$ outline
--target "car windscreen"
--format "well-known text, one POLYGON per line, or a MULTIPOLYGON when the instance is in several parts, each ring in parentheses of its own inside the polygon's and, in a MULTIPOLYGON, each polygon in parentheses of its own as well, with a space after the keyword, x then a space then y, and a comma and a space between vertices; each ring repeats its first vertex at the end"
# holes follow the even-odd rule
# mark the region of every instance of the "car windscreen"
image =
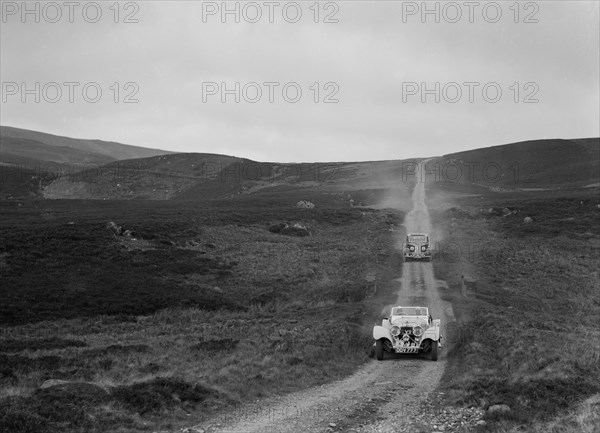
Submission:
POLYGON ((409 307, 395 307, 392 311, 392 315, 411 316, 423 316, 427 315, 427 309, 425 308, 409 307))
POLYGON ((417 242, 422 243, 420 242, 425 242, 427 241, 427 237, 425 236, 411 236, 408 238, 409 242, 417 242))

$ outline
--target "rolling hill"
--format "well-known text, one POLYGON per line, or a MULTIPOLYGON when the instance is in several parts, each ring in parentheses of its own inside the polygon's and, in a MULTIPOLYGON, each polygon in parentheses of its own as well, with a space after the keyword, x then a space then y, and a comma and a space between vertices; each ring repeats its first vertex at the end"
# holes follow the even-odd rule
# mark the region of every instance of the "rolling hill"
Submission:
POLYGON ((171 153, 163 150, 146 148, 99 140, 77 139, 5 126, 0 126, 0 197, 34 197, 39 196, 41 188, 58 178, 71 177, 77 172, 88 169, 95 169, 109 163, 124 159, 141 158, 171 153))
POLYGON ((0 126, 0 161, 4 164, 24 164, 34 166, 35 164, 50 163, 69 164, 76 167, 91 164, 102 165, 112 161, 136 158, 141 158, 171 153, 166 151, 122 144, 115 142, 109 142, 100 140, 80 139, 58 136, 46 133, 4 126, 0 126))
POLYGON ((149 158, 128 160, 105 164, 100 170, 84 171, 73 176, 56 179, 45 188, 43 194, 47 198, 108 199, 169 199, 184 200, 241 199, 259 196, 267 199, 270 194, 279 197, 283 194, 293 200, 304 198, 307 194, 313 198, 320 196, 322 200, 328 200, 331 195, 339 197, 340 191, 379 188, 388 180, 399 177, 400 161, 387 161, 352 163, 305 163, 297 164, 265 163, 224 155, 197 153, 163 155, 149 158))
POLYGON ((2 126, 2 147, 0 168, 2 172, 1 196, 42 196, 49 199, 173 199, 177 200, 248 199, 255 197, 279 199, 283 195, 292 200, 308 197, 318 201, 341 200, 344 193, 348 202, 371 205, 385 201, 384 190, 397 187, 398 182, 411 183, 420 178, 430 182, 434 181, 456 190, 473 193, 488 190, 496 192, 598 186, 600 166, 600 138, 563 140, 559 139, 526 141, 454 153, 430 159, 424 168, 421 159, 359 162, 285 164, 259 162, 233 156, 205 153, 173 153, 96 140, 79 140, 2 126), (67 172, 33 173, 27 164, 36 161, 53 162, 57 164, 70 164, 76 168, 67 172), (25 164, 27 170, 18 170, 5 164, 11 159, 25 164))
POLYGON ((435 158, 428 167, 428 179, 435 179, 439 182, 465 184, 488 188, 494 191, 548 189, 570 187, 598 186, 600 169, 600 138, 595 138, 566 140, 560 139, 538 140, 514 143, 454 153, 435 158))
POLYGON ((309 196, 316 200, 326 200, 344 191, 352 192, 354 200, 366 204, 382 201, 382 189, 394 188, 394 183, 411 183, 420 177, 429 182, 434 181, 465 192, 477 193, 485 189, 498 192, 587 186, 598 184, 600 139, 579 139, 575 140, 540 140, 508 144, 450 154, 430 159, 424 168, 421 160, 290 164, 257 162, 246 159, 214 154, 174 154, 109 163, 102 167, 102 172, 86 173, 79 179, 58 178, 44 189, 44 197, 49 198, 112 199, 173 199, 186 200, 262 198, 288 196, 294 199, 309 196))

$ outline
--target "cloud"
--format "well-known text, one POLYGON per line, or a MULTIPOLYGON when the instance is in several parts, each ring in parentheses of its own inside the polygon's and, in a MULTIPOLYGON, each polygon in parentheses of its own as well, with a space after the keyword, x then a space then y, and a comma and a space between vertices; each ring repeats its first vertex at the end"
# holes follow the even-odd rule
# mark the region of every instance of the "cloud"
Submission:
MULTIPOLYGON (((78 137, 97 138, 171 150, 224 153, 269 161, 356 160, 391 159, 437 155, 459 150, 542 137, 568 138, 599 135, 599 45, 598 4, 594 2, 539 2, 537 12, 520 5, 518 24, 509 3, 502 3, 502 20, 493 24, 476 13, 472 24, 464 17, 459 23, 434 22, 431 14, 424 24, 419 14, 402 17, 402 8, 419 6, 422 2, 338 2, 326 10, 321 2, 317 24, 311 3, 302 3, 302 20, 289 24, 276 9, 273 23, 264 20, 268 11, 263 7, 263 20, 257 23, 222 21, 217 15, 202 19, 202 2, 138 2, 137 24, 114 23, 114 13, 103 3, 103 20, 93 25, 80 18, 73 23, 22 22, 8 15, 1 31, 2 82, 29 83, 67 82, 98 83, 103 92, 100 102, 88 103, 79 93, 75 102, 20 102, 20 95, 3 96, 1 123, 78 137), (218 93, 203 102, 202 88, 205 82, 227 83, 228 88, 256 81, 264 94, 258 103, 234 102, 231 94, 223 104, 218 93), (426 103, 421 102, 422 91, 403 100, 403 86, 405 82, 424 83, 428 89, 457 82, 464 96, 453 104, 442 93, 439 103, 428 95, 426 103), (297 83, 303 92, 299 103, 287 103, 281 92, 286 83, 297 83), (480 92, 486 83, 498 83, 503 98, 492 104, 480 92), (468 102, 466 82, 478 82, 474 102, 468 102), (276 82, 274 103, 268 102, 266 82, 276 82), (532 10, 539 22, 528 24, 522 22, 532 10), (334 91, 339 103, 327 104, 322 101, 334 91), (339 24, 321 22, 333 11, 339 24), (127 104, 122 101, 133 92, 139 103, 127 104), (540 102, 526 105, 523 99, 533 94, 540 102)), ((120 21, 126 16, 125 3, 120 3, 120 21)))

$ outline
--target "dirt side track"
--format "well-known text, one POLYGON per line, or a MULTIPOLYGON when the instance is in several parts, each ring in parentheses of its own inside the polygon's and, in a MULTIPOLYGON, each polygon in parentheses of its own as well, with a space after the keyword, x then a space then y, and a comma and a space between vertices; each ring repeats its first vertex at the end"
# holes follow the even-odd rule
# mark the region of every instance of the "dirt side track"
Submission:
MULTIPOLYGON (((371 432, 414 431, 412 420, 431 391, 435 389, 443 374, 446 363, 444 345, 437 362, 432 361, 426 356, 388 354, 384 360, 369 362, 351 376, 345 379, 278 398, 267 399, 235 410, 225 417, 216 418, 196 427, 198 431, 214 432, 265 433, 340 431, 371 432)), ((404 263, 403 278, 398 281, 398 304, 428 306, 434 318, 442 318, 442 326, 453 319, 451 306, 440 299, 437 288, 440 283, 435 281, 431 263, 421 262, 404 263)), ((406 232, 431 232, 431 224, 425 202, 425 184, 417 183, 412 194, 413 208, 405 220, 406 232)), ((402 241, 398 239, 399 248, 402 241)))

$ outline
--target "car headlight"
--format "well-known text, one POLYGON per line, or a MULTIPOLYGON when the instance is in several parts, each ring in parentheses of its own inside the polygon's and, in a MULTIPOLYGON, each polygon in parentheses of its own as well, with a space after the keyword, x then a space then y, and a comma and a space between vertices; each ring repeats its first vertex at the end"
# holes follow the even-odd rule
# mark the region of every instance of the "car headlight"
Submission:
POLYGON ((395 337, 399 335, 400 333, 400 328, 397 326, 393 326, 390 330, 391 335, 395 337))
POLYGON ((422 245, 421 247, 421 251, 425 252, 428 248, 428 245, 422 245))
POLYGON ((411 246, 410 244, 409 249, 412 253, 415 249, 416 248, 412 245, 411 246))
POLYGON ((413 334, 418 337, 419 336, 421 336, 423 332, 423 330, 421 326, 416 326, 414 327, 413 328, 413 334))

